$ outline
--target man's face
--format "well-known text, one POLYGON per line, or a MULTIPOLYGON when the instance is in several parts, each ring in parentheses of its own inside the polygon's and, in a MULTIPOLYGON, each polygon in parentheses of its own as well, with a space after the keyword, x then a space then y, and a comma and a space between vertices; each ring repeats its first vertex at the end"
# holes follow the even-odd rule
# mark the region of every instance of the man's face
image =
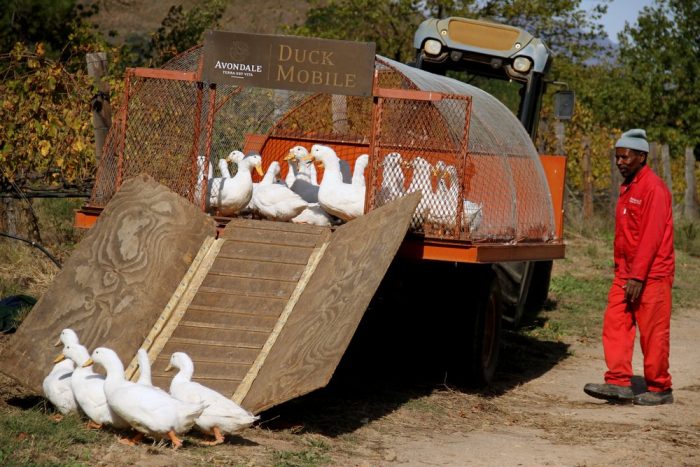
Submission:
POLYGON ((627 180, 631 180, 643 165, 646 159, 646 154, 644 153, 627 148, 616 148, 615 159, 616 157, 616 164, 622 176, 627 180))

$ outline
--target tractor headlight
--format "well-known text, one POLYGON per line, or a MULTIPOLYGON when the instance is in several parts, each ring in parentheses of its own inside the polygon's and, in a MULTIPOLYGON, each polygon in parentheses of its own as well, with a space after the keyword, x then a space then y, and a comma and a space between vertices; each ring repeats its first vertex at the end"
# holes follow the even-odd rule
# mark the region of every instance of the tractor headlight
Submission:
POLYGON ((530 69, 532 65, 531 61, 528 57, 520 56, 515 58, 513 62, 513 66, 514 70, 520 73, 527 73, 530 69))
POLYGON ((424 46, 424 51, 428 54, 433 55, 437 55, 441 52, 442 46, 442 44, 438 41, 434 39, 429 39, 425 41, 424 46))

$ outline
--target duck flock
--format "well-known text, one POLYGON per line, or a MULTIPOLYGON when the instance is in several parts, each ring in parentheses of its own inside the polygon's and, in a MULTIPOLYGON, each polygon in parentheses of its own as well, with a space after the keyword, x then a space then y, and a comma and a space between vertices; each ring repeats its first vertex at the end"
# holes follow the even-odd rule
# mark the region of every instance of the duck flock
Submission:
POLYGON ((154 440, 169 439, 176 450, 183 444, 179 437, 194 427, 214 439, 201 442, 206 445, 216 445, 224 442, 225 435, 236 433, 251 425, 259 418, 216 391, 191 380, 194 370, 193 362, 187 354, 182 352, 173 353, 166 371, 172 368, 180 370, 171 381, 169 393, 152 385, 150 363, 145 350, 139 349, 137 356, 141 376, 136 383, 126 380, 123 365, 115 351, 105 347, 98 347, 90 354, 84 346, 80 344, 77 334, 71 329, 63 329, 56 346, 64 345, 62 353, 56 357, 54 366, 43 382, 44 394, 63 415, 73 412, 83 413, 88 419, 88 427, 95 428, 109 426, 119 430, 133 429, 137 433, 133 436, 124 438, 120 441, 131 446, 147 435, 154 440), (106 371, 106 377, 93 371, 94 364, 100 364, 106 371))
MULTIPOLYGON (((285 158, 288 168, 287 177, 280 181, 281 166, 277 161, 271 162, 260 183, 254 183, 251 174, 254 169, 262 176, 262 157, 255 153, 245 155, 239 150, 232 151, 226 158, 221 158, 218 163, 221 177, 213 177, 213 168, 209 167, 207 209, 228 217, 239 215, 254 214, 270 220, 326 226, 336 225, 353 219, 364 214, 366 189, 365 170, 369 163, 369 155, 363 154, 356 158, 352 174, 348 162, 339 158, 332 147, 316 144, 309 150, 300 145, 292 147, 285 158), (314 162, 324 167, 323 179, 318 182, 314 162), (236 175, 231 177, 228 166, 229 162, 237 165, 236 175)), ((429 222, 446 226, 454 224, 457 212, 459 182, 456 168, 439 160, 433 167, 425 158, 417 157, 406 163, 397 151, 385 156, 382 162, 382 180, 377 199, 380 205, 415 191, 423 193, 416 214, 418 223, 429 222), (411 183, 406 188, 403 168, 413 168, 411 183), (433 190, 432 177, 438 178, 437 188, 433 190)), ((463 199, 462 225, 473 233, 483 220, 483 205, 463 199)))

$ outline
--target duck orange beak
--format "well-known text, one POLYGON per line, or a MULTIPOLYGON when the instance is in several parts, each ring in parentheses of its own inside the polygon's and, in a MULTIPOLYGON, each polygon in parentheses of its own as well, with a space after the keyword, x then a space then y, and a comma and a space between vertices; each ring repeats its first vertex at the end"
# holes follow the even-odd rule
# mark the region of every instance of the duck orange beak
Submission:
POLYGON ((64 360, 65 359, 65 355, 63 354, 58 354, 53 361, 54 364, 64 360))
POLYGON ((291 152, 289 152, 284 158, 285 161, 291 160, 295 158, 295 155, 291 152))
POLYGON ((260 164, 257 164, 255 167, 256 171, 260 176, 264 176, 264 174, 262 170, 262 168, 260 164))
POLYGON ((94 361, 90 357, 87 361, 82 364, 82 367, 90 367, 88 366, 94 365, 94 361))

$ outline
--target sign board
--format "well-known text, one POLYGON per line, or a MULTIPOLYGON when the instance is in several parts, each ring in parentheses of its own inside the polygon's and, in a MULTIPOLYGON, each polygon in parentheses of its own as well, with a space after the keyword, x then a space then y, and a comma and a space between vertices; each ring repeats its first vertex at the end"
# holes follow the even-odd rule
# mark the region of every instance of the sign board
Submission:
POLYGON ((202 80, 210 83, 271 88, 345 95, 369 96, 372 92, 372 84, 374 72, 375 44, 358 42, 287 36, 214 31, 207 31, 205 35, 202 80))

